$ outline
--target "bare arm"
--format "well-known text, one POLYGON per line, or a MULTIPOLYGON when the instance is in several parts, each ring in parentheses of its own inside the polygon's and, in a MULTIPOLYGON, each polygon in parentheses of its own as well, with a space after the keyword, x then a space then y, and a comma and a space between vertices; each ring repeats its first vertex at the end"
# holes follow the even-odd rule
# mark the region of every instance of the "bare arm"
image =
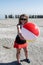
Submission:
POLYGON ((17 25, 17 28, 20 39, 25 40, 21 33, 20 26, 21 25, 17 25))

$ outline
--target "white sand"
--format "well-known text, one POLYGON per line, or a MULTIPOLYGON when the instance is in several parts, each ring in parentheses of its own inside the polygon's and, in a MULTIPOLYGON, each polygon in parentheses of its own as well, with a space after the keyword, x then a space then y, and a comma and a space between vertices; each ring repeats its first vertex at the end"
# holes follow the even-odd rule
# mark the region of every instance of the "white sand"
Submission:
MULTIPOLYGON (((13 45, 17 32, 16 26, 18 22, 18 19, 8 19, 4 20, 0 20, 0 63, 7 63, 11 62, 16 61, 16 49, 13 48, 13 46, 13 45), (3 44, 4 45, 8 47, 12 47, 11 49, 9 49, 3 48, 3 44)), ((29 63, 31 64, 29 64, 25 62, 21 62, 22 64, 23 65, 43 65, 43 19, 30 19, 28 20, 34 22, 39 26, 40 30, 40 37, 34 42, 30 42, 28 48, 29 58, 31 62, 29 63)), ((20 54, 21 59, 24 59, 25 58, 23 50, 21 50, 21 56, 20 54)))

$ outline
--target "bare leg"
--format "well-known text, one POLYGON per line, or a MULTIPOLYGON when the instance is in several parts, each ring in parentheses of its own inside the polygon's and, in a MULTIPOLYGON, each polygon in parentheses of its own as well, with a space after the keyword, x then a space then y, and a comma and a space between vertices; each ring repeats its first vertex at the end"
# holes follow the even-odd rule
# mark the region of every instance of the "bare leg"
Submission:
POLYGON ((28 59, 28 48, 26 46, 24 49, 26 59, 28 59))
POLYGON ((27 63, 30 63, 30 60, 28 58, 28 48, 27 47, 25 48, 24 49, 26 60, 27 63))
POLYGON ((20 63, 20 50, 22 49, 17 49, 16 57, 18 62, 20 63))

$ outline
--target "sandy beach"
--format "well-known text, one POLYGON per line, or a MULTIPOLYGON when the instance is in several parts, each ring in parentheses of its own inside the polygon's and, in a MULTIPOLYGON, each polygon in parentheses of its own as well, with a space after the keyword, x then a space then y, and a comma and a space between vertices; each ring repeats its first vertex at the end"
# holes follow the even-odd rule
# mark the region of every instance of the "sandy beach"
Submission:
MULTIPOLYGON (((8 65, 6 64, 11 65, 16 65, 17 64, 16 61, 16 50, 17 49, 13 48, 14 41, 17 34, 17 30, 16 26, 18 22, 18 19, 2 19, 4 20, 0 20, 0 65, 2 64, 3 65, 8 65), (10 48, 11 49, 7 49, 2 46, 6 46, 10 48)), ((29 64, 24 61, 21 62, 22 65, 43 65, 43 19, 29 19, 30 22, 34 22, 35 23, 39 26, 40 30, 40 35, 38 39, 36 41, 32 42, 28 42, 29 46, 28 44, 28 50, 30 62, 29 64)), ((25 56, 22 48, 20 58, 21 60, 25 59, 25 56)))

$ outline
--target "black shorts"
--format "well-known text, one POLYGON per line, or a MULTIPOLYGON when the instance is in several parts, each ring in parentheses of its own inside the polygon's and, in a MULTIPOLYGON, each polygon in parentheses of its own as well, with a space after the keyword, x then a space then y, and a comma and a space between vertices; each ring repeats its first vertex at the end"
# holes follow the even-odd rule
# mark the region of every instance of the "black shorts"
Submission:
POLYGON ((21 40, 19 36, 20 35, 17 35, 15 41, 17 44, 22 44, 26 43, 26 40, 21 40))

